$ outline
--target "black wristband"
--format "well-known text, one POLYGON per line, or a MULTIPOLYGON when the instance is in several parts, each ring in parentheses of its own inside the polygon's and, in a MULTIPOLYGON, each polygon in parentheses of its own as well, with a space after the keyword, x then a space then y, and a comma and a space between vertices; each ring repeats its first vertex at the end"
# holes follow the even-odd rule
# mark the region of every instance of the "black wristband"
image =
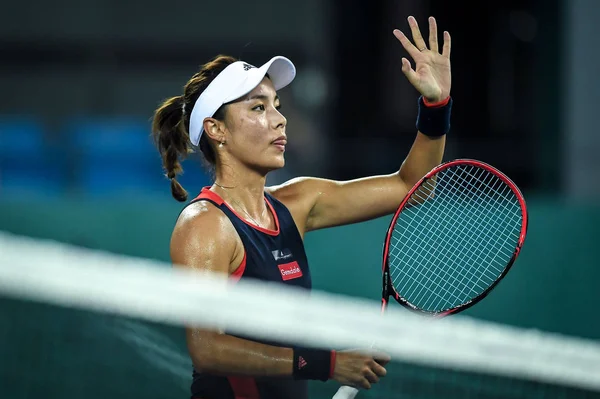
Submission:
POLYGON ((420 96, 418 100, 418 113, 416 125, 418 131, 430 137, 438 137, 447 134, 450 129, 450 119, 452 104, 452 98, 449 97, 446 101, 441 102, 442 105, 430 104, 429 105, 425 103, 423 96, 420 96))
POLYGON ((335 363, 335 351, 309 348, 296 347, 293 351, 293 378, 299 380, 317 380, 326 381, 332 376, 335 363))

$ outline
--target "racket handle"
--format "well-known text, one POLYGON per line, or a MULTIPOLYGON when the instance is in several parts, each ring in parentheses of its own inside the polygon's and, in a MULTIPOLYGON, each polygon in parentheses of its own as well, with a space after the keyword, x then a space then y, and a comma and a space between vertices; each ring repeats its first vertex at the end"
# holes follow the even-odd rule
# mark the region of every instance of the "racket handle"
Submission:
POLYGON ((335 394, 332 399, 351 399, 355 398, 359 391, 355 388, 348 386, 341 386, 335 394))

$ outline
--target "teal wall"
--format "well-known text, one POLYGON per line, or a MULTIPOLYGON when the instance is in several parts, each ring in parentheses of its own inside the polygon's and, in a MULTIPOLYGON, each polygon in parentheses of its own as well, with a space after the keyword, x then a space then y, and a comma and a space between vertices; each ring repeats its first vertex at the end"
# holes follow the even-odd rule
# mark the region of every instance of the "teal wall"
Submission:
MULTIPOLYGON (((189 367, 182 331, 175 328, 98 314, 12 300, 2 299, 0 326, 0 381, 11 393, 11 398, 84 396, 91 398, 113 396, 115 392, 130 394, 143 392, 145 397, 188 397, 189 367)), ((600 339, 600 320, 598 313, 600 293, 596 286, 600 280, 600 207, 591 205, 568 206, 553 200, 529 199, 530 229, 521 256, 503 282, 481 303, 466 312, 472 316, 493 321, 600 339)), ((77 200, 31 201, 27 202, 5 200, 0 203, 0 229, 16 233, 49 238, 126 254, 168 260, 169 236, 180 206, 160 201, 85 202, 77 200)), ((380 293, 381 248, 389 217, 370 222, 311 233, 305 239, 316 288, 347 295, 354 295, 378 300, 380 293)), ((314 385, 316 391, 328 390, 325 398, 335 386, 329 383, 314 385)))

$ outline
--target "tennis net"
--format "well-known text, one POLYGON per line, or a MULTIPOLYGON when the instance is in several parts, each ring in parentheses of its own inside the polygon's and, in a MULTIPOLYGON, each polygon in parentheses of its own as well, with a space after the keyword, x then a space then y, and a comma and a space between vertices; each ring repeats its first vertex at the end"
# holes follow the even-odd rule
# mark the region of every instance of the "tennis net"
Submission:
MULTIPOLYGON (((278 285, 247 281, 229 284, 205 274, 182 271, 160 262, 117 255, 1 233, 0 238, 0 382, 3 398, 127 398, 133 396, 149 398, 189 397, 191 370, 182 327, 187 324, 221 328, 241 335, 318 347, 347 348, 368 348, 375 341, 378 348, 390 354, 394 360, 388 367, 388 376, 370 390, 358 394, 361 398, 600 398, 600 342, 486 322, 459 315, 440 320, 426 319, 393 306, 381 317, 378 302, 318 292, 306 296, 305 292, 278 285)), ((330 380, 326 383, 310 382, 311 398, 331 398, 340 385, 330 380)))

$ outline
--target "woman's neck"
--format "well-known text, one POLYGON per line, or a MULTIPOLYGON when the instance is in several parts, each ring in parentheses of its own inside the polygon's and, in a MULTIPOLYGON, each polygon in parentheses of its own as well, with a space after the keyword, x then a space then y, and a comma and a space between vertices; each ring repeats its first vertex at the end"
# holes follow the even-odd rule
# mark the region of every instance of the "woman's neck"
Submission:
POLYGON ((267 211, 267 207, 264 200, 264 193, 266 181, 266 177, 256 173, 217 173, 215 181, 212 190, 216 192, 231 206, 239 213, 250 218, 250 220, 263 227, 268 224, 271 218, 267 211))

